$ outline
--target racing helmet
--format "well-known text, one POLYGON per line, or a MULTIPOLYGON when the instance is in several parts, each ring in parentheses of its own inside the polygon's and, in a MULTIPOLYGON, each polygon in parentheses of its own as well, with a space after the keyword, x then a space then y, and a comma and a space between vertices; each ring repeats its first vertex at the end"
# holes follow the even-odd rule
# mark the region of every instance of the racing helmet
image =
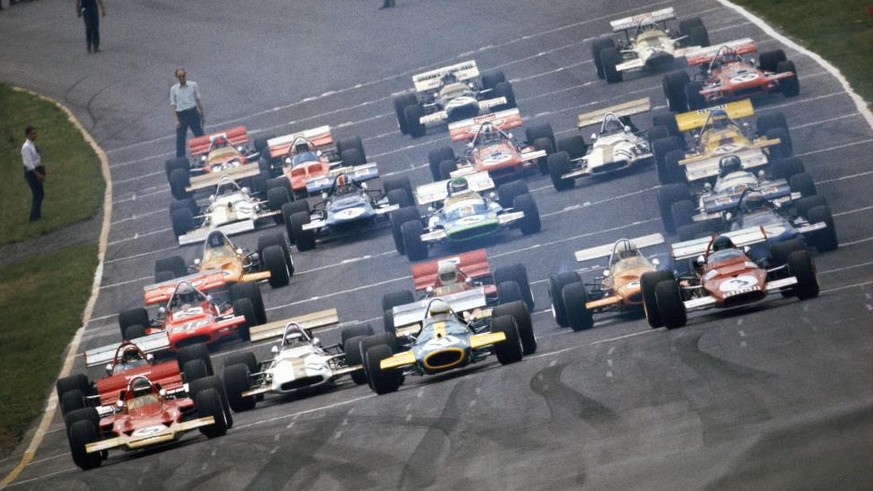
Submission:
POLYGON ((637 256, 639 255, 639 252, 633 243, 628 240, 622 240, 616 248, 616 253, 620 259, 625 259, 637 256))
POLYGON ((723 177, 733 172, 742 171, 742 164, 741 160, 738 156, 734 155, 723 156, 719 161, 719 176, 723 177))
POLYGON ((451 309, 448 303, 440 298, 437 298, 430 302, 429 306, 428 315, 431 317, 439 315, 443 315, 451 313, 451 309))
POLYGON ((314 147, 311 142, 304 138, 300 137, 300 138, 295 139, 291 148, 291 153, 294 155, 299 155, 308 152, 313 151, 314 147))
POLYGON ((304 340, 305 339, 300 326, 296 323, 290 323, 286 328, 283 337, 283 345, 290 345, 304 340))
POLYGON ((718 130, 723 130, 728 128, 730 124, 730 120, 726 112, 720 108, 716 110, 712 111, 710 118, 712 128, 718 130))
POLYGON ((731 239, 727 236, 721 235, 714 240, 712 244, 712 248, 713 252, 722 250, 735 248, 735 246, 731 239))
POLYGON ((767 202, 763 194, 759 191, 751 191, 746 194, 743 200, 743 211, 748 213, 760 210, 765 207, 767 202))
POLYGON ((186 282, 184 282, 177 285, 173 299, 173 306, 179 306, 187 304, 192 304, 196 303, 198 298, 197 293, 193 286, 186 282))
POLYGON ((457 177, 452 179, 448 183, 448 195, 454 195, 463 192, 467 191, 469 188, 469 183, 465 177, 457 177))
POLYGON ((437 273, 438 281, 441 286, 445 286, 456 283, 458 279, 458 269, 456 264, 452 261, 441 261, 438 265, 438 269, 437 273))
POLYGON ((136 346, 132 345, 127 345, 123 350, 121 354, 120 359, 121 363, 126 364, 130 364, 139 362, 144 360, 140 351, 136 346))
POLYGON ((441 83, 443 86, 455 83, 459 82, 458 81, 456 74, 453 72, 449 72, 442 76, 441 83))
POLYGON ((500 141, 501 137, 499 130, 493 126, 490 122, 487 122, 482 125, 480 132, 480 143, 488 143, 500 141))
POLYGON ((131 382, 131 388, 134 397, 138 397, 150 394, 152 393, 152 385, 150 381, 145 376, 139 376, 134 378, 131 382))
POLYGON ((215 149, 224 148, 230 145, 227 139, 223 136, 218 136, 213 139, 212 144, 212 148, 215 149))
POLYGON ((337 176, 336 181, 336 189, 341 193, 345 193, 350 192, 353 188, 353 181, 351 175, 347 173, 342 173, 337 176))

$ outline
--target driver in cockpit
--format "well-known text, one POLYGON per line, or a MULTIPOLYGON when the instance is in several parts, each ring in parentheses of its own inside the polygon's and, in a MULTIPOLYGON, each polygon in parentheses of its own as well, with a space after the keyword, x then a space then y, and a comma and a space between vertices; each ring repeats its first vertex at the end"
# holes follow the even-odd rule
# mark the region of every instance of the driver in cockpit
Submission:
POLYGON ((302 137, 295 140, 291 147, 291 165, 298 165, 307 162, 311 162, 319 160, 314 144, 308 140, 302 137))

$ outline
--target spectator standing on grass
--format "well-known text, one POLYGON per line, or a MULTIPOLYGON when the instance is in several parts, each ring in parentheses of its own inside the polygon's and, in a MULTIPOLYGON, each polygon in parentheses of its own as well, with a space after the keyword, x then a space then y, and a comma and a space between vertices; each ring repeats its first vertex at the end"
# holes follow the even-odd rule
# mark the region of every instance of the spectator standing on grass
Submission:
POLYGON ((27 126, 25 130, 26 138, 21 150, 25 179, 32 191, 32 204, 29 221, 35 221, 41 219, 41 206, 44 195, 43 183, 46 176, 46 172, 41 160, 41 156, 39 150, 34 143, 37 138, 37 129, 31 126, 27 126))
POLYGON ((76 7, 77 15, 83 18, 85 24, 87 49, 88 53, 100 51, 99 18, 101 16, 105 17, 105 8, 102 0, 76 0, 76 7), (99 15, 98 14, 98 5, 99 7, 99 15))
POLYGON ((204 118, 204 111, 198 86, 196 82, 187 80, 185 68, 177 68, 175 75, 179 82, 172 86, 170 92, 170 100, 174 115, 176 127, 176 157, 185 157, 185 146, 188 128, 190 128, 195 137, 204 135, 202 126, 204 118))

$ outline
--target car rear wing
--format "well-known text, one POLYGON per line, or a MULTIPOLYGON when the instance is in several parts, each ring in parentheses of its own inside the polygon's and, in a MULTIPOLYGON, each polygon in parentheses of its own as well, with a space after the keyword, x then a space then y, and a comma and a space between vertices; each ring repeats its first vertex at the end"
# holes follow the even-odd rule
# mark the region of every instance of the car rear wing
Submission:
MULTIPOLYGON (((731 193, 721 193, 708 195, 702 197, 703 210, 706 214, 733 210, 739 205, 742 197, 746 190, 745 189, 731 193)), ((755 191, 759 192, 763 195, 763 199, 771 202, 788 196, 790 200, 794 198, 789 184, 784 178, 771 181, 759 181, 758 186, 754 187, 755 191)))
POLYGON ((754 115, 754 108, 750 99, 742 100, 714 106, 702 109, 674 115, 680 132, 685 132, 702 127, 706 124, 709 114, 716 110, 723 110, 731 120, 735 120, 750 117, 754 115))
POLYGON ((676 18, 674 10, 671 6, 664 9, 632 16, 616 20, 610 22, 613 32, 617 32, 636 28, 639 26, 648 26, 660 22, 676 18))
POLYGON ((440 86, 442 78, 447 74, 453 73, 458 81, 473 79, 479 76, 479 71, 475 61, 469 60, 457 64, 436 69, 418 74, 412 77, 416 92, 426 92, 436 90, 440 86))
MULTIPOLYGON (((706 254, 710 244, 714 239, 713 235, 701 238, 675 243, 671 247, 671 253, 675 261, 693 258, 706 254)), ((740 248, 760 243, 766 242, 768 235, 766 226, 760 226, 756 227, 751 227, 719 234, 730 238, 736 248, 740 248)), ((780 229, 784 227, 777 225, 780 229)))
MULTIPOLYGON (((205 227, 199 228, 182 235, 178 236, 178 242, 180 246, 195 244, 203 242, 211 231, 218 230, 228 236, 235 235, 252 231, 256 229, 255 220, 249 219, 230 223, 213 228, 205 227)), ((259 214, 258 218, 262 218, 268 216, 273 216, 275 212, 259 214)))
POLYGON ((189 154, 193 157, 198 157, 208 153, 212 143, 217 138, 222 137, 226 139, 229 143, 235 147, 248 144, 248 140, 247 129, 243 126, 239 126, 219 132, 193 138, 188 141, 189 154))
POLYGON ((368 163, 352 167, 346 166, 333 168, 327 174, 307 179, 305 183, 306 187, 307 193, 312 194, 324 191, 331 189, 335 180, 336 176, 345 173, 351 176, 352 182, 359 183, 379 178, 380 174, 376 163, 368 163))
POLYGON ((101 366, 113 362, 116 353, 118 349, 123 343, 134 344, 144 353, 156 353, 170 350, 170 342, 168 333, 164 331, 122 342, 116 343, 88 350, 84 353, 85 365, 87 367, 101 366))
MULTIPOLYGON (((487 300, 484 287, 477 287, 477 288, 439 297, 446 302, 450 306, 452 310, 458 313, 484 307, 487 305, 487 300)), ((395 329, 421 323, 423 321, 428 305, 432 298, 427 298, 413 303, 393 307, 392 311, 395 329)))
POLYGON ((690 48, 685 51, 686 60, 689 66, 695 66, 710 63, 716 56, 721 49, 726 47, 740 55, 752 53, 757 51, 755 42, 749 37, 740 39, 706 47, 700 47, 690 48))
POLYGON ((146 305, 152 305, 165 302, 169 300, 175 290, 177 284, 181 282, 187 282, 200 291, 205 292, 209 290, 222 287, 226 285, 223 271, 219 270, 209 270, 206 271, 168 280, 164 282, 148 285, 144 287, 144 297, 146 305))
POLYGON ((472 251, 463 253, 454 256, 441 258, 430 261, 416 263, 411 266, 414 288, 417 291, 421 291, 430 286, 437 286, 438 266, 445 262, 452 262, 467 278, 480 278, 490 276, 491 272, 485 248, 472 251))
MULTIPOLYGON (((612 253, 616 243, 611 243, 581 250, 575 252, 575 257, 577 262, 587 261, 604 257, 609 257, 612 253)), ((648 235, 630 239, 618 239, 621 240, 629 240, 639 249, 641 249, 665 243, 664 237, 659 233, 648 235)))
POLYGON ((333 326, 339 323, 338 314, 336 308, 316 312, 293 317, 256 326, 250 328, 251 343, 254 342, 283 336, 286 327, 290 323, 297 323, 310 334, 317 329, 333 326))
POLYGON ((329 125, 319 127, 269 139, 267 143, 270 158, 275 159, 287 156, 294 141, 299 138, 304 138, 312 142, 316 149, 320 149, 332 145, 333 141, 331 129, 329 125))
POLYGON ((585 127, 601 123, 606 115, 611 113, 619 118, 642 113, 647 112, 651 110, 651 100, 648 97, 636 100, 578 115, 577 120, 577 127, 581 129, 585 127))
POLYGON ((190 185, 185 188, 186 191, 191 192, 217 186, 223 178, 227 177, 237 181, 243 179, 255 176, 259 174, 260 170, 258 165, 247 164, 216 172, 212 172, 190 177, 190 185))
MULTIPOLYGON (((448 179, 422 185, 416 188, 415 195, 416 200, 419 205, 423 206, 446 199, 448 197, 447 184, 450 180, 448 179)), ((494 183, 487 171, 482 171, 463 175, 468 181, 468 189, 475 192, 481 192, 494 188, 494 183)))
POLYGON ((482 124, 489 121, 494 127, 498 128, 502 131, 507 131, 522 125, 522 118, 517 108, 512 108, 452 123, 448 125, 451 141, 457 142, 471 140, 476 136, 482 124))

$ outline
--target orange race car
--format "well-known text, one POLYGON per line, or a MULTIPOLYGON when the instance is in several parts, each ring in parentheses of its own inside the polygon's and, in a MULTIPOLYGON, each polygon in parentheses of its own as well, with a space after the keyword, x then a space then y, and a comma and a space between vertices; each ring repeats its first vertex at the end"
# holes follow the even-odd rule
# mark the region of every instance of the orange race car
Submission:
POLYGON ((528 126, 525 130, 526 143, 518 143, 508 131, 522 125, 522 118, 517 108, 501 111, 449 124, 450 139, 454 142, 468 141, 466 153, 459 159, 451 147, 447 146, 432 150, 428 155, 429 165, 434 181, 452 178, 456 170, 463 169, 467 172, 476 171, 487 171, 493 179, 513 177, 532 169, 539 169, 542 174, 548 173, 547 156, 555 151, 555 138, 551 125, 547 123, 528 126))
MULTIPOLYGON (((165 168, 173 196, 177 199, 189 198, 191 192, 216 186, 220 175, 227 175, 236 180, 257 176, 260 172, 257 166, 246 165, 257 161, 259 153, 248 146, 248 134, 244 125, 190 139, 187 144, 193 163, 184 157, 167 160, 165 168)), ((255 191, 262 192, 262 186, 254 185, 255 191)))
POLYGON ((582 262, 605 257, 609 258, 608 267, 603 274, 592 282, 583 282, 577 271, 555 273, 549 277, 549 290, 552 312, 557 324, 562 327, 570 327, 575 331, 590 329, 594 324, 593 314, 611 311, 639 310, 643 305, 640 282, 643 275, 654 272, 659 275, 670 272, 655 271, 660 262, 656 259, 649 260, 640 253, 640 249, 665 243, 663 236, 657 233, 633 239, 620 239, 613 243, 577 251, 575 255, 577 261, 582 262))

